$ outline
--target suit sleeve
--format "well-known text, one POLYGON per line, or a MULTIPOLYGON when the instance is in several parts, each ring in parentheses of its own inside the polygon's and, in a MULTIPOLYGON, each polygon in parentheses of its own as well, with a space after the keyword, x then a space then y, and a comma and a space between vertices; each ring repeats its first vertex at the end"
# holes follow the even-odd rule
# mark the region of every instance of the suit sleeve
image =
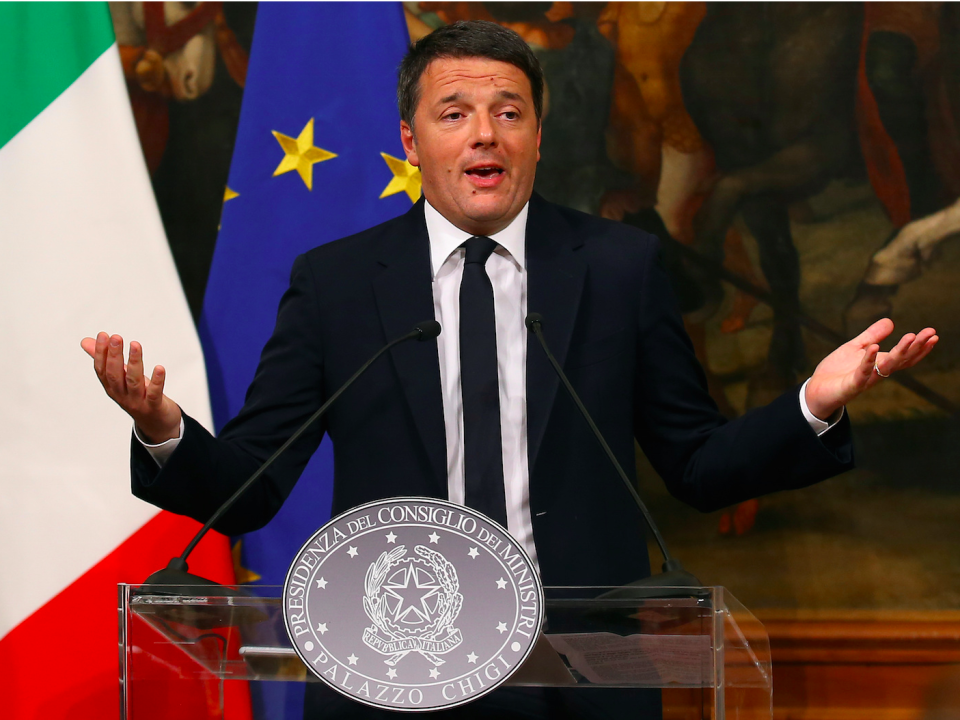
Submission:
POLYGON ((801 413, 796 387, 765 406, 728 422, 719 412, 707 389, 706 379, 683 325, 668 279, 659 262, 655 245, 646 261, 638 321, 638 357, 634 387, 635 437, 673 496, 705 512, 780 490, 804 487, 853 468, 853 455, 848 414, 829 432, 818 438, 801 413))
MULTIPOLYGON (((242 410, 224 428, 217 438, 184 413, 185 431, 181 442, 161 470, 134 436, 131 446, 132 494, 166 510, 206 522, 218 508, 262 463, 268 459, 325 400, 320 317, 313 274, 303 255, 294 262, 290 286, 281 300, 274 333, 263 349, 254 379, 247 392, 242 410)), ((322 439, 325 427, 322 418, 293 444, 256 482, 214 528, 226 534, 240 534, 260 528, 276 514, 322 439)))

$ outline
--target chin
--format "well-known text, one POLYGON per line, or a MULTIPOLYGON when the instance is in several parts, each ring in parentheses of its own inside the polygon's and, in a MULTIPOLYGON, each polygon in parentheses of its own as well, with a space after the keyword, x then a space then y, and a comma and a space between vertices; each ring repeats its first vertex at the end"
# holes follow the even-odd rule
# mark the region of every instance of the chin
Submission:
POLYGON ((492 198, 487 201, 473 202, 468 203, 464 209, 467 217, 477 222, 491 222, 499 220, 509 213, 510 209, 510 202, 492 198))

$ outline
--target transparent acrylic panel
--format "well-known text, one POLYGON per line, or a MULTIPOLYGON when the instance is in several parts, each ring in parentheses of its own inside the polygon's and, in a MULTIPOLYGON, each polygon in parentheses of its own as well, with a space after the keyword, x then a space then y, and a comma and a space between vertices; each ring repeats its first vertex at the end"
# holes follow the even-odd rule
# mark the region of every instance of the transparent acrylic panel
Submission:
MULTIPOLYGON (((760 622, 723 588, 642 588, 643 597, 636 597, 637 589, 545 587, 546 624, 544 634, 527 663, 508 681, 509 685, 528 687, 598 688, 646 688, 662 690, 664 718, 768 718, 773 714, 769 640, 760 622)), ((168 703, 172 715, 201 701, 214 710, 244 700, 251 687, 247 683, 318 682, 295 654, 284 629, 279 587, 244 588, 258 596, 211 594, 211 587, 180 588, 180 595, 167 595, 162 587, 120 585, 121 671, 124 719, 137 720, 137 707, 148 707, 155 718, 157 701, 168 703)))
POLYGON ((763 625, 726 589, 718 588, 717 618, 722 624, 723 645, 720 654, 723 660, 722 677, 723 703, 727 718, 771 718, 773 713, 772 696, 772 664, 769 637, 763 625))

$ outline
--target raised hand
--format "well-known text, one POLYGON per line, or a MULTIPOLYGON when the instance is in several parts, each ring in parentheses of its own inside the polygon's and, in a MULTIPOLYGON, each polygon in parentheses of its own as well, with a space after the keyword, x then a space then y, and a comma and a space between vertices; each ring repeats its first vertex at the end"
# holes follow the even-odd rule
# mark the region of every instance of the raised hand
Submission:
POLYGON ((882 319, 873 324, 857 337, 842 345, 821 361, 806 387, 806 402, 812 414, 820 419, 827 420, 838 410, 863 392, 897 371, 912 367, 929 354, 939 339, 933 328, 926 328, 917 334, 907 333, 890 352, 879 352, 879 343, 890 335, 895 326, 890 319, 882 319))
POLYGON ((135 341, 130 343, 128 364, 123 363, 123 338, 118 335, 109 336, 104 332, 100 332, 96 339, 88 337, 81 340, 81 346, 93 359, 96 374, 108 396, 133 418, 143 439, 153 443, 159 443, 179 436, 181 413, 179 406, 163 393, 165 371, 162 366, 156 366, 150 379, 145 379, 143 370, 142 347, 135 341))

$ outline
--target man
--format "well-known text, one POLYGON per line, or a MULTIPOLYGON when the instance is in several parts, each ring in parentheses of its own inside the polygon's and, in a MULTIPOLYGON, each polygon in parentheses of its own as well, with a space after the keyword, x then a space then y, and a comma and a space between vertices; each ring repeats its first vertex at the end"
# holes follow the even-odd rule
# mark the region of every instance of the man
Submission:
MULTIPOLYGON (((282 504, 325 431, 333 439, 335 463, 334 514, 369 500, 399 495, 446 497, 478 508, 504 523, 538 563, 544 584, 619 585, 650 573, 639 515, 538 347, 530 347, 523 319, 529 311, 543 314, 545 334, 623 466, 632 467, 635 436, 673 493, 705 511, 777 489, 807 485, 851 466, 849 431, 842 405, 893 371, 916 364, 938 341, 933 329, 905 336, 891 353, 878 353, 877 343, 892 331, 891 321, 881 322, 825 359, 803 389, 728 424, 711 401, 657 257, 656 239, 628 227, 551 205, 532 193, 540 139, 543 81, 536 59, 518 36, 489 22, 448 25, 416 43, 400 67, 401 138, 409 161, 421 169, 424 199, 407 214, 357 235, 314 249, 297 259, 270 338, 240 414, 215 439, 163 394, 164 369, 158 366, 148 382, 143 375, 142 348, 131 342, 129 364, 123 367, 122 338, 104 334, 82 341, 108 394, 134 418, 137 437, 132 442, 133 493, 170 510, 205 520, 369 355, 422 320, 434 317, 444 326, 437 343, 403 343, 370 369, 216 526, 231 535, 264 525, 282 504)), ((516 716, 556 715, 550 695, 509 701, 516 716)), ((315 689, 307 706, 335 702, 315 689)))

